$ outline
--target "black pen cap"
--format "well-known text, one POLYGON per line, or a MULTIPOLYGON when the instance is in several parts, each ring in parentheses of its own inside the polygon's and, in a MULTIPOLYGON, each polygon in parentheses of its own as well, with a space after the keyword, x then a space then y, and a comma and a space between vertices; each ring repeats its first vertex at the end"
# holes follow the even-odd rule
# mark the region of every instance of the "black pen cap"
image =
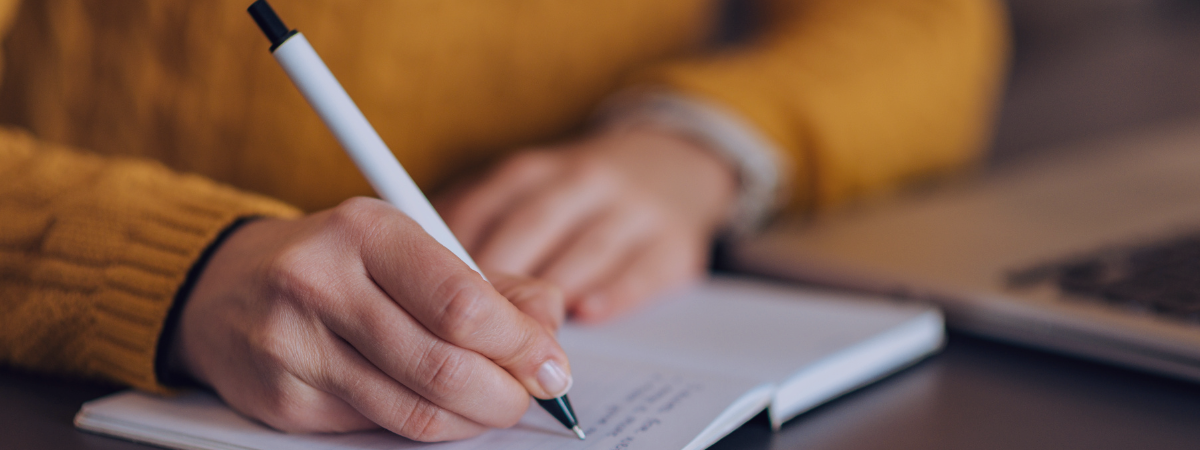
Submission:
POLYGON ((247 11, 271 43, 270 49, 272 52, 281 44, 297 32, 297 31, 288 29, 266 0, 257 0, 248 7, 247 11))

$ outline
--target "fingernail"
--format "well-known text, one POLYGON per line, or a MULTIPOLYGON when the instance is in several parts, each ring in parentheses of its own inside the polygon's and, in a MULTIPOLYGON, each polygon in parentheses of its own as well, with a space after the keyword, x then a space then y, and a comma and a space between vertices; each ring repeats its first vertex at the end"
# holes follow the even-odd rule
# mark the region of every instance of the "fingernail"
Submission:
POLYGON ((569 390, 573 382, 573 380, 562 368, 555 360, 549 360, 542 364, 537 373, 537 381, 546 393, 554 397, 559 397, 566 394, 569 390))

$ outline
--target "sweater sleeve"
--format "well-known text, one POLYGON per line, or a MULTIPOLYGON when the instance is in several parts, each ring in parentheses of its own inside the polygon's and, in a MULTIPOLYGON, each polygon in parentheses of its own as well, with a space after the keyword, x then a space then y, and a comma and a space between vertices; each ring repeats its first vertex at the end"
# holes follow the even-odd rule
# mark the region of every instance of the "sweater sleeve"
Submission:
POLYGON ((295 216, 298 211, 277 201, 237 191, 200 177, 176 174, 155 163, 139 160, 101 157, 42 142, 24 132, 0 127, 0 250, 0 363, 35 371, 98 378, 153 391, 164 390, 154 372, 156 345, 174 296, 201 252, 223 229, 242 216, 295 216))
POLYGON ((737 114, 770 139, 790 169, 788 195, 791 208, 823 208, 858 196, 889 189, 904 181, 966 166, 977 160, 985 144, 1007 58, 1008 42, 1003 6, 993 0, 778 0, 768 1, 761 12, 766 28, 745 44, 710 54, 670 61, 646 69, 633 76, 632 87, 669 90, 715 103, 737 114))

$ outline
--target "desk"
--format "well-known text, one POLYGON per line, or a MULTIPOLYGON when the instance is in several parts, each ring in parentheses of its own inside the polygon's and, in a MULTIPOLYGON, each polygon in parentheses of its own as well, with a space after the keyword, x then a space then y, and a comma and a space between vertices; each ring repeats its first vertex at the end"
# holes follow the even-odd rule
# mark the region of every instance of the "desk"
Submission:
MULTIPOLYGON (((1194 449, 1200 447, 1200 384, 1191 384, 1032 350, 1003 345, 959 334, 952 334, 945 352, 872 386, 843 397, 790 421, 779 433, 772 433, 762 415, 713 446, 714 450, 751 449, 1026 449, 1194 449)), ((145 449, 149 447, 81 432, 73 428, 70 421, 82 402, 113 392, 116 388, 39 377, 0 368, 0 449, 145 449)))

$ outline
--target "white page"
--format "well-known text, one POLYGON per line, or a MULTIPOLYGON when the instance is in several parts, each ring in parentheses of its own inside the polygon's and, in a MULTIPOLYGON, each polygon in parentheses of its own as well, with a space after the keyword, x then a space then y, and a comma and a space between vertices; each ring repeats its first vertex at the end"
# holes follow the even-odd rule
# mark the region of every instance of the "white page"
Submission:
POLYGON ((81 428, 171 447, 213 449, 274 449, 323 450, 328 449, 395 450, 417 448, 444 450, 513 448, 546 450, 569 449, 656 449, 682 448, 740 397, 755 387, 754 381, 686 372, 650 364, 625 361, 585 351, 570 351, 576 382, 570 396, 588 439, 582 442, 533 402, 519 425, 509 429, 494 430, 469 440, 429 445, 413 442, 384 431, 328 435, 292 435, 276 432, 235 413, 210 394, 197 392, 174 398, 164 398, 136 392, 126 392, 85 404, 76 421, 81 428))
POLYGON ((560 334, 559 341, 572 347, 696 371, 719 372, 728 376, 772 383, 782 382, 806 367, 918 318, 932 310, 927 306, 886 301, 879 298, 832 293, 746 279, 716 277, 698 286, 650 305, 642 311, 599 326, 566 326, 560 334))

